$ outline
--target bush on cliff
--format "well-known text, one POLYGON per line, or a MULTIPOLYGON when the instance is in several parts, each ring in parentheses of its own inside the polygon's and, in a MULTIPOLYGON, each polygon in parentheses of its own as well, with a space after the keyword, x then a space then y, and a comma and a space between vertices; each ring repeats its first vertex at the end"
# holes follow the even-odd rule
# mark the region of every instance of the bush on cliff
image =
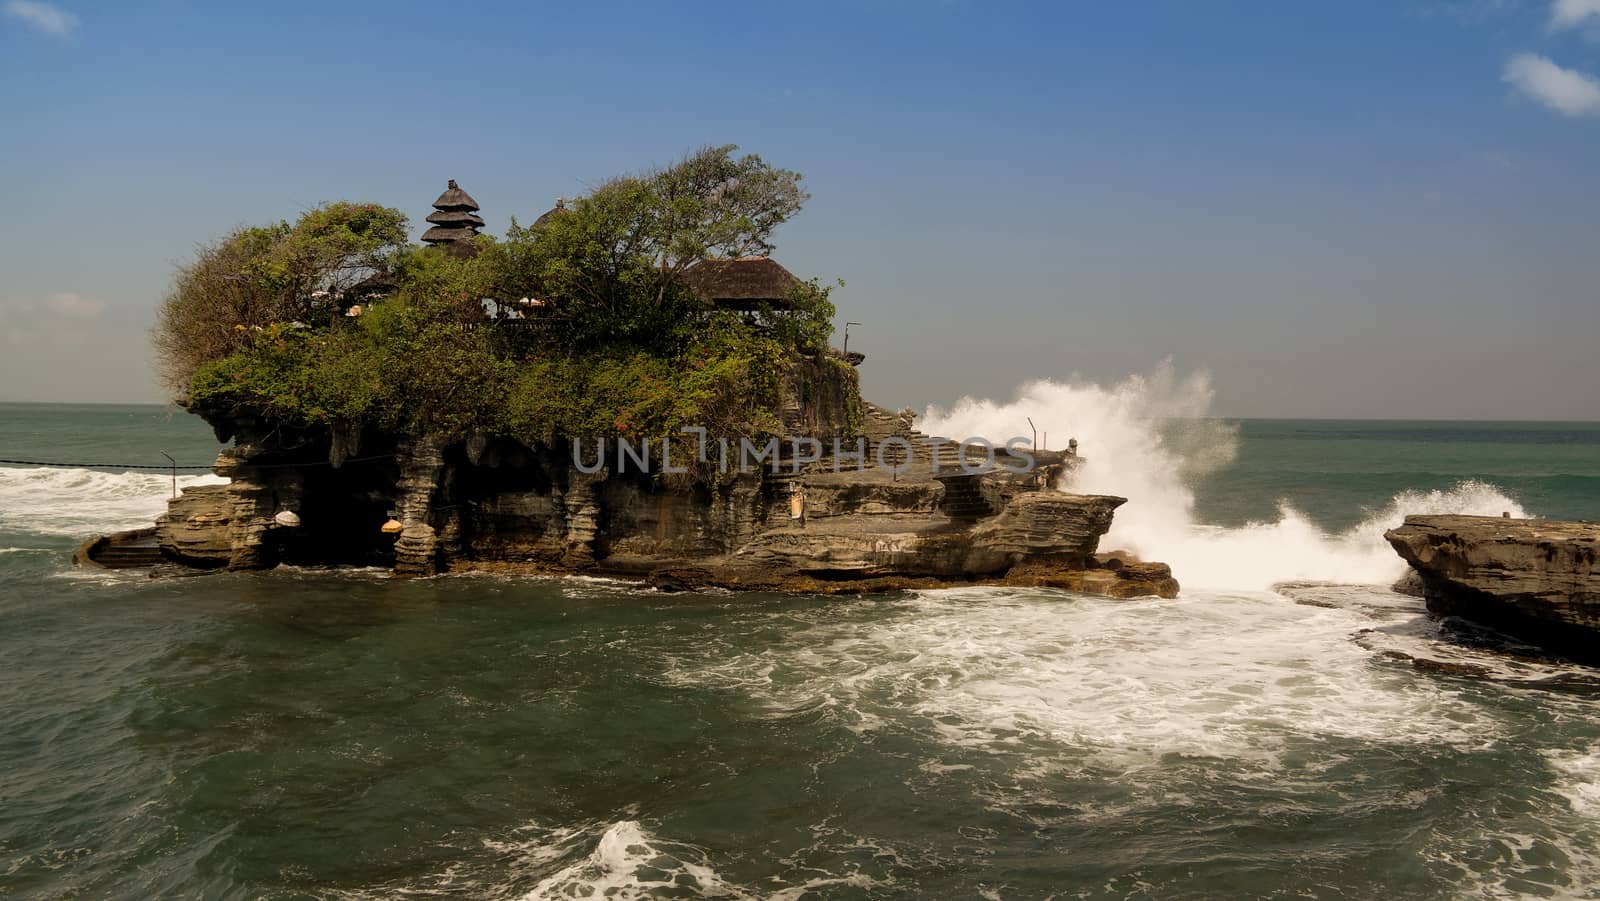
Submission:
POLYGON ((261 416, 295 426, 371 426, 401 435, 428 435, 451 441, 476 430, 546 444, 572 437, 679 438, 681 427, 704 426, 713 438, 775 433, 781 374, 793 360, 793 347, 724 312, 707 318, 681 351, 669 354, 625 344, 571 354, 545 347, 518 348, 493 328, 466 329, 422 305, 387 303, 337 329, 326 332, 275 325, 253 334, 248 348, 202 368, 191 384, 190 408, 208 417, 261 416))
POLYGON ((179 270, 175 283, 161 306, 153 336, 164 382, 178 395, 186 394, 192 379, 203 366, 246 348, 254 331, 278 323, 328 318, 332 312, 324 299, 342 295, 350 286, 374 271, 384 268, 406 242, 406 217, 398 211, 377 205, 341 202, 322 205, 302 215, 293 226, 284 221, 265 226, 239 228, 221 240, 199 248, 195 261, 179 270))

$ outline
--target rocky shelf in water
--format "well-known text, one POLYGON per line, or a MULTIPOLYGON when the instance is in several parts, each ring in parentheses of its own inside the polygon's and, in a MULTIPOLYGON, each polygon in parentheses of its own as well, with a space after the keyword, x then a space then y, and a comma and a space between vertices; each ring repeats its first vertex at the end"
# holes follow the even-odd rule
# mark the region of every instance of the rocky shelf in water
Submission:
MULTIPOLYGON (((1013 474, 935 476, 928 467, 896 477, 884 470, 803 473, 774 482, 770 476, 740 477, 724 492, 675 491, 605 471, 578 479, 575 470, 549 473, 545 489, 491 490, 428 507, 440 520, 422 514, 386 545, 376 504, 340 555, 338 537, 320 534, 313 515, 293 529, 273 524, 291 468, 252 471, 236 461, 219 467, 233 482, 187 489, 158 521, 154 541, 167 561, 202 569, 259 569, 283 563, 383 563, 409 575, 471 570, 513 573, 582 573, 637 578, 664 590, 715 588, 832 594, 874 592, 981 582, 1057 588, 1112 597, 1177 596, 1178 584, 1165 564, 1143 562, 1123 552, 1100 554, 1098 545, 1124 498, 1073 494, 1030 484, 1013 474), (796 487, 807 498, 805 520, 791 519, 787 498, 796 487), (974 511, 973 496, 987 497, 994 507, 974 511)), ((527 483, 527 473, 504 476, 512 487, 527 483)), ((489 484, 480 472, 463 483, 489 484)))
POLYGON ((1490 627, 1576 661, 1600 666, 1600 571, 1595 564, 1600 552, 1600 524, 1456 515, 1408 516, 1403 525, 1386 533, 1387 540, 1413 568, 1429 611, 1440 616, 1453 616, 1490 627))
MULTIPOLYGON (((403 576, 467 570, 614 575, 640 579, 668 591, 718 588, 836 594, 980 583, 1049 587, 1115 597, 1176 597, 1179 587, 1168 566, 1098 549, 1123 498, 1068 493, 1053 488, 1080 459, 1060 452, 1035 451, 1032 465, 1000 448, 982 473, 962 470, 968 453, 953 443, 933 444, 910 427, 910 417, 866 406, 867 461, 886 439, 899 438, 917 448, 901 473, 880 465, 781 459, 776 467, 733 474, 715 484, 677 482, 607 464, 585 473, 565 448, 527 445, 504 438, 450 442, 361 440, 361 454, 330 464, 330 448, 314 440, 299 447, 269 440, 248 422, 227 423, 236 445, 220 453, 215 469, 229 484, 188 488, 157 521, 154 542, 163 560, 199 569, 263 569, 284 564, 386 566, 403 576), (804 497, 803 519, 790 506, 796 493, 804 497), (393 515, 399 534, 379 529, 393 515)), ((824 416, 823 430, 840 425, 824 416)))

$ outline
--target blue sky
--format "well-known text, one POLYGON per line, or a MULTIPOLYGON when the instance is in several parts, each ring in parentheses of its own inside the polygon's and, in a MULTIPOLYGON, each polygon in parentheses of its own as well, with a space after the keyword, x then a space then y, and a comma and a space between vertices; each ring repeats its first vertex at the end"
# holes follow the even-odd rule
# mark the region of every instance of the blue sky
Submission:
POLYGON ((201 243, 238 224, 288 218, 324 199, 371 200, 403 208, 418 226, 448 177, 476 196, 494 233, 609 175, 667 161, 702 143, 733 143, 805 174, 814 200, 778 234, 778 259, 801 276, 844 277, 839 318, 857 321, 850 345, 867 353, 865 393, 886 406, 947 404, 964 394, 1004 397, 1029 377, 1115 379, 1171 356, 1180 370, 1210 369, 1223 416, 1600 419, 1600 0, 1132 3, 891 2, 748 4, 199 4, 0 1, 0 198, 0 400, 158 401, 145 333, 174 268, 201 243))

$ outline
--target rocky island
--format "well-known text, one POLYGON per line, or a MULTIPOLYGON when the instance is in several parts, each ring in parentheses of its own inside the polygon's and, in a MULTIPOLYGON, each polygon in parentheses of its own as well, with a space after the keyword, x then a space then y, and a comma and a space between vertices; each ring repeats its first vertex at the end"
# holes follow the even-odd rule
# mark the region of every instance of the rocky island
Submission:
POLYGON ((1441 616, 1455 616, 1485 625, 1584 663, 1600 664, 1600 529, 1600 524, 1458 515, 1407 516, 1403 525, 1386 533, 1387 540, 1420 578, 1422 592, 1430 611, 1441 616))
POLYGON ((452 180, 436 202, 420 247, 407 243, 405 216, 375 204, 328 203, 289 223, 242 229, 205 249, 181 273, 163 308, 155 339, 178 402, 210 423, 225 444, 214 468, 229 484, 187 489, 145 537, 167 562, 207 569, 261 569, 286 564, 379 565, 405 576, 467 570, 608 574, 639 578, 668 591, 712 587, 838 593, 985 581, 1059 587, 1120 597, 1177 595, 1169 568, 1098 549, 1123 498, 1066 493, 1057 487, 1082 458, 1009 436, 956 438, 922 435, 910 415, 865 402, 858 387, 863 355, 831 348, 832 288, 794 276, 771 257, 770 233, 804 204, 799 175, 722 147, 702 150, 669 167, 612 181, 496 238, 482 234, 478 203, 452 180))

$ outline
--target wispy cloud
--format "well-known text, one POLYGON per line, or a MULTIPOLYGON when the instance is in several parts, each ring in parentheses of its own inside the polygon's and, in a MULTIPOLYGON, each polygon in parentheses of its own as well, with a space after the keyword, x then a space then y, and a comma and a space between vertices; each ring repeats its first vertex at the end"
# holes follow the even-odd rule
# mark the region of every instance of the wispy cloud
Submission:
POLYGON ((71 319, 97 319, 105 312, 106 306, 104 302, 94 298, 71 292, 53 294, 46 300, 46 305, 54 314, 71 319))
POLYGON ((1572 117, 1600 115, 1600 79, 1578 71, 1564 68, 1544 57, 1534 54, 1524 53, 1513 57, 1505 68, 1503 79, 1527 96, 1551 109, 1572 117))
POLYGON ((1483 150, 1470 155, 1470 159, 1480 168, 1498 172, 1518 172, 1521 167, 1517 159, 1511 153, 1501 150, 1483 150))
POLYGON ((1521 0, 1433 0, 1415 9, 1416 13, 1425 18, 1441 18, 1453 20, 1464 25, 1480 25, 1490 20, 1517 12, 1522 5, 1521 0))
POLYGON ((81 23, 78 16, 55 5, 39 0, 9 0, 5 3, 4 11, 7 16, 21 21, 42 32, 58 37, 69 37, 81 23))
POLYGON ((81 341, 84 335, 102 328, 97 322, 108 312, 109 306, 99 299, 74 292, 58 292, 40 301, 0 296, 0 345, 28 349, 69 347, 81 341))
POLYGON ((1600 23, 1600 0, 1555 0, 1551 7, 1550 28, 1554 31, 1569 29, 1592 23, 1600 23))

